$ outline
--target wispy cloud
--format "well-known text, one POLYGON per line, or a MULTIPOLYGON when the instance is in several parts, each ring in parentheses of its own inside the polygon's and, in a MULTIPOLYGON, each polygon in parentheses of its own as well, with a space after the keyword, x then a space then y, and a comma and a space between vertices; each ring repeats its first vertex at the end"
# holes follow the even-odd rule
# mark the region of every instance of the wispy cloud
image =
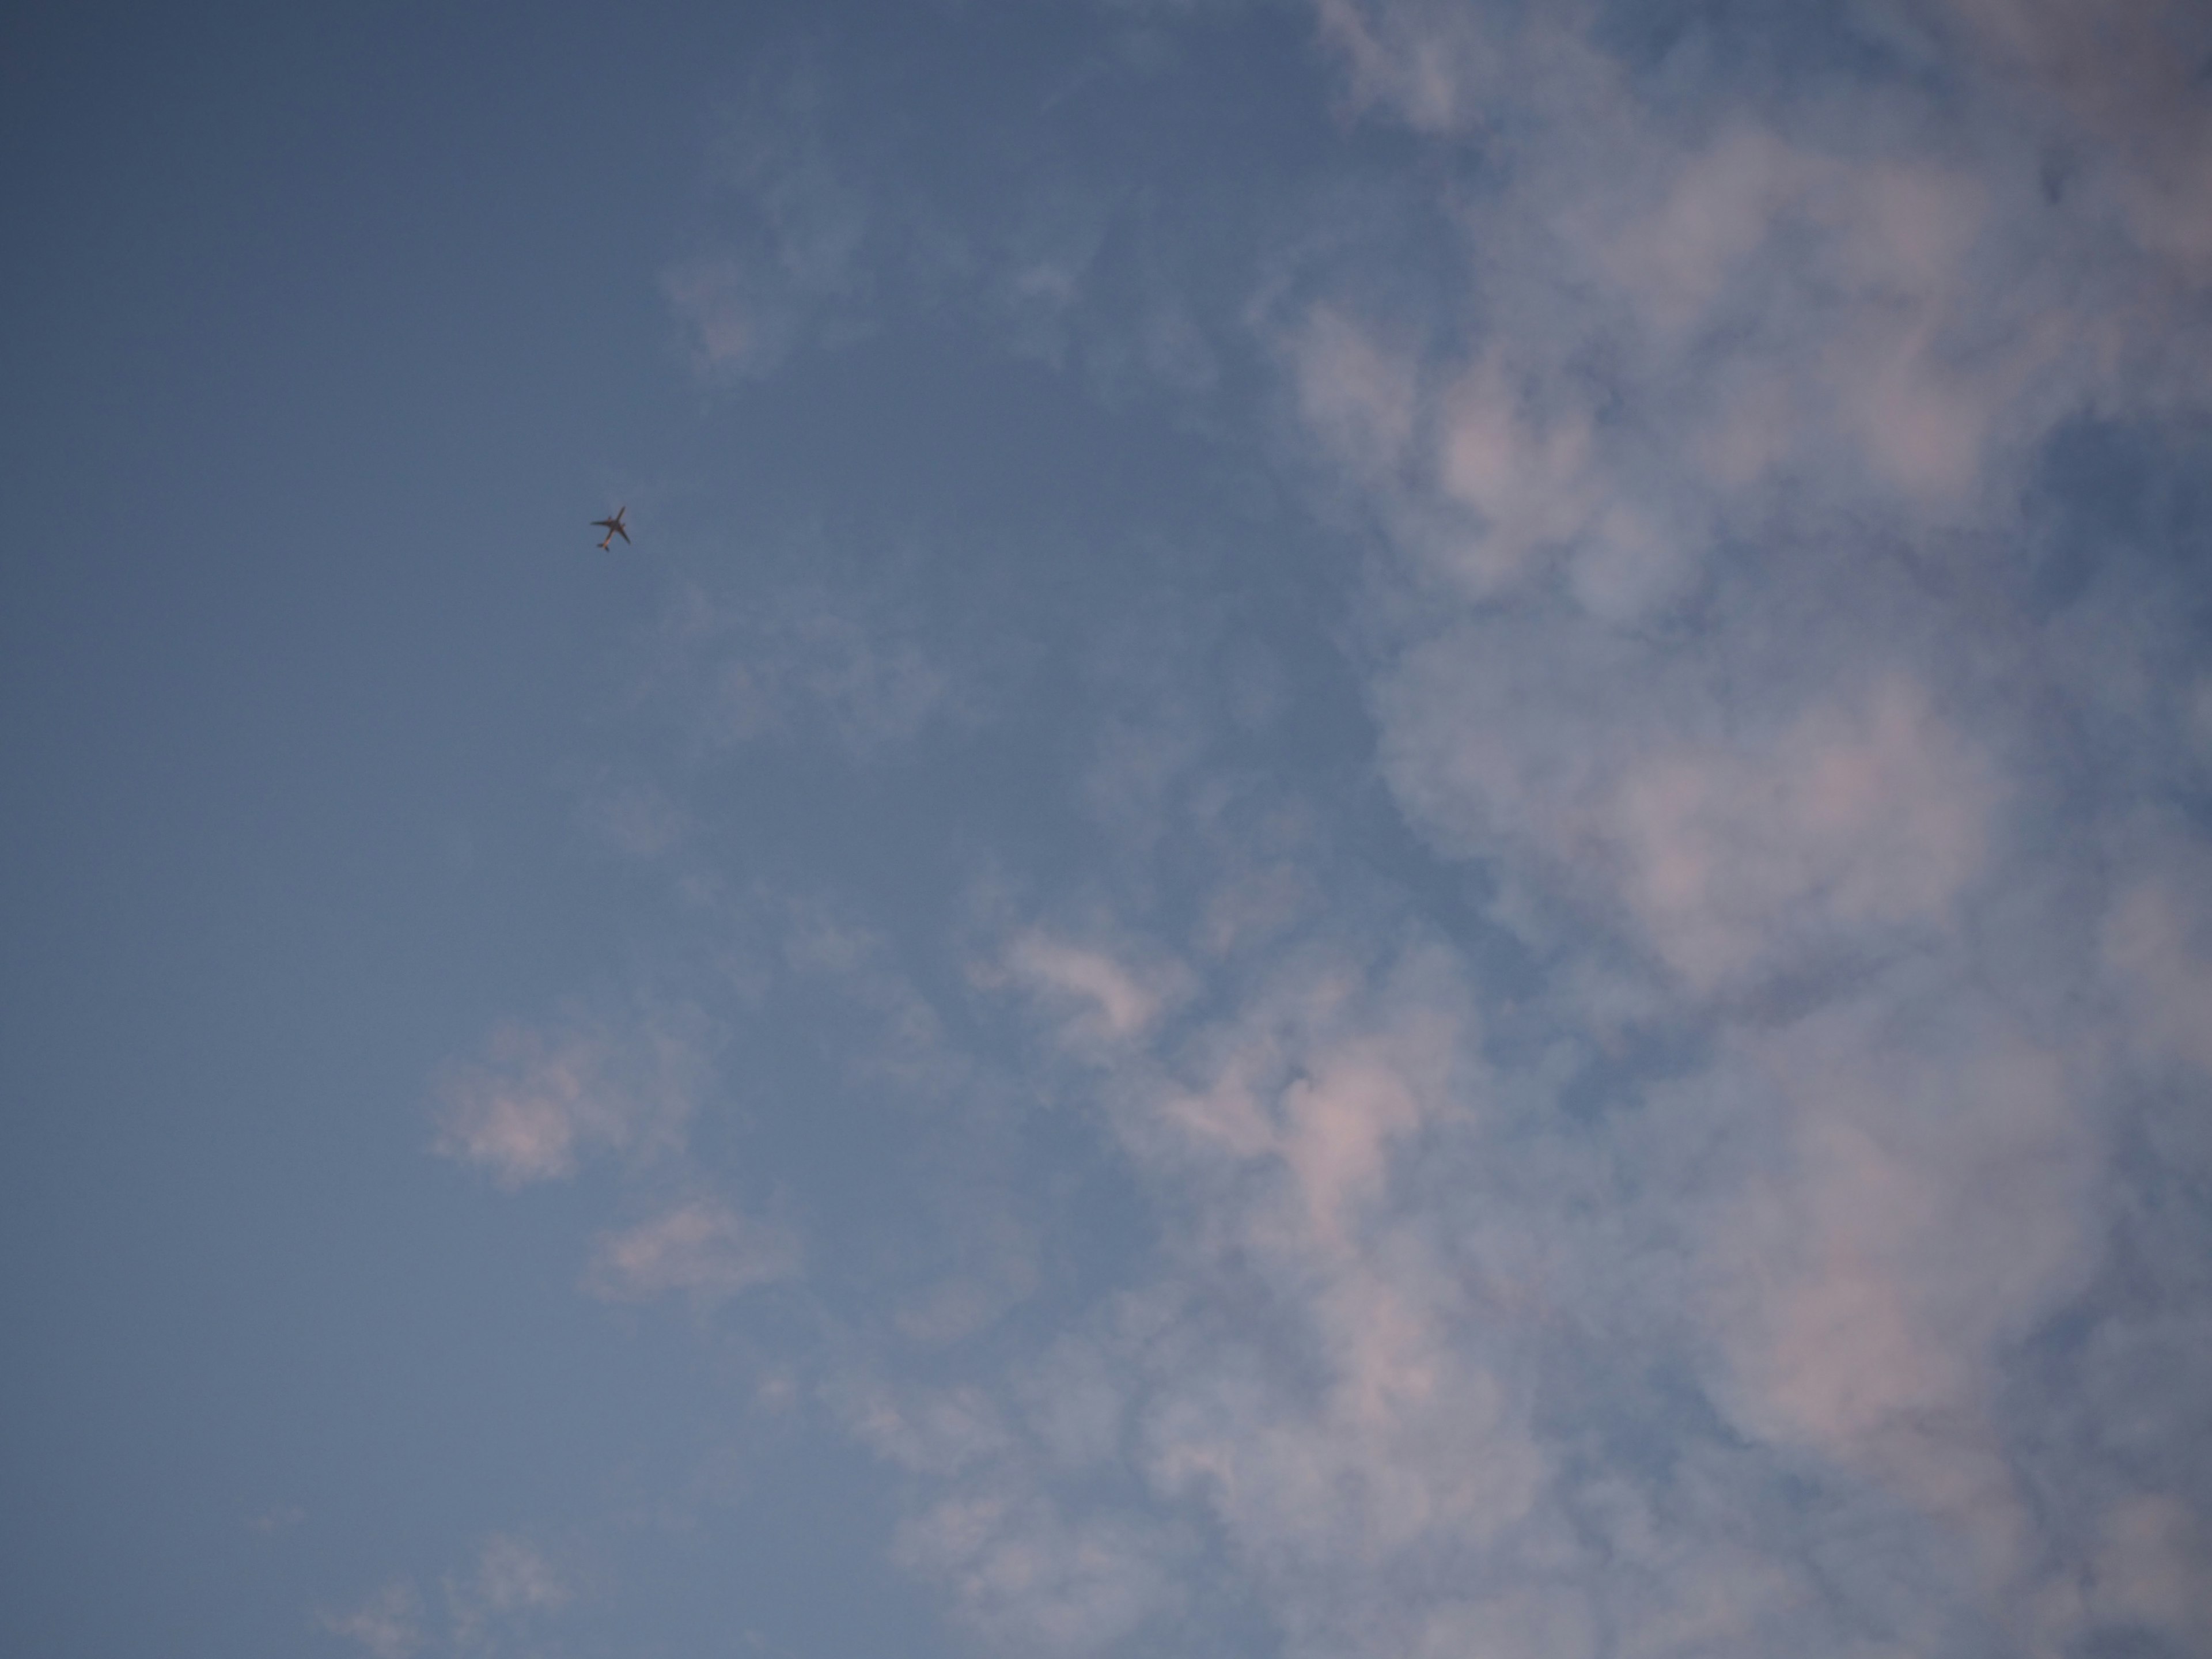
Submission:
POLYGON ((539 1549, 522 1538, 495 1534, 485 1540, 472 1573, 447 1580, 446 1586, 453 1650, 464 1653, 486 1646, 500 1636, 568 1605, 574 1595, 570 1583, 539 1549))
POLYGON ((963 1622, 994 1651, 1059 1655, 1091 1653, 1116 1644, 1173 1613, 1178 1601, 1158 1538, 1146 1522, 1093 1511, 1071 1516, 1049 1505, 976 1493, 942 1500, 902 1526, 894 1558, 915 1573, 950 1581, 963 1622))
POLYGON ((597 1151, 647 1156, 679 1147, 707 1071, 707 1033, 696 1013, 679 1010, 615 1024, 577 1009, 544 1029, 510 1021, 492 1031, 479 1058, 449 1066, 438 1085, 439 1117, 435 1151, 485 1170, 501 1186, 510 1188, 574 1176, 586 1155, 597 1151))
POLYGON ((902 611, 884 573, 878 572, 868 588, 838 592, 809 582, 739 601, 720 599, 696 583, 681 588, 661 629, 660 660, 653 675, 659 701, 677 708, 691 741, 705 755, 761 743, 807 748, 828 742, 857 762, 896 760, 932 728, 969 729, 981 721, 987 706, 979 694, 990 665, 973 659, 956 665, 927 634, 919 611, 902 611))
POLYGON ((728 208, 714 247, 672 265, 661 278, 664 295, 689 340, 694 372, 709 383, 765 375, 801 343, 850 338, 872 326, 877 242, 884 234, 884 208, 840 163, 822 137, 823 84, 801 57, 784 59, 754 76, 744 97, 734 104, 716 149, 713 180, 728 208))
POLYGON ((323 1614, 319 1621, 325 1631, 357 1643, 374 1659, 411 1659, 418 1654, 449 1659, 517 1650, 515 1642, 526 1641, 546 1617, 567 1607, 575 1595, 573 1584, 535 1545, 514 1535, 495 1534, 484 1540, 471 1569, 445 1577, 441 1606, 428 1604, 410 1582, 392 1581, 349 1614, 323 1614))
POLYGON ((716 1200, 693 1200, 633 1227, 602 1237, 583 1284, 592 1294, 616 1300, 648 1300, 675 1291, 710 1302, 795 1274, 800 1265, 796 1239, 769 1224, 750 1219, 716 1200))
POLYGON ((410 1659, 424 1647, 419 1599, 410 1585, 396 1582, 381 1589, 349 1613, 322 1615, 319 1621, 325 1631, 359 1644, 374 1659, 410 1659))
POLYGON ((1088 1038, 1107 1042, 1139 1036, 1158 1015, 1164 1003, 1182 988, 1183 975, 1178 966, 1154 964, 1133 970, 1107 953, 1033 930, 1020 934, 1007 945, 1002 975, 1048 1005, 1068 1014, 1070 1024, 1088 1038))

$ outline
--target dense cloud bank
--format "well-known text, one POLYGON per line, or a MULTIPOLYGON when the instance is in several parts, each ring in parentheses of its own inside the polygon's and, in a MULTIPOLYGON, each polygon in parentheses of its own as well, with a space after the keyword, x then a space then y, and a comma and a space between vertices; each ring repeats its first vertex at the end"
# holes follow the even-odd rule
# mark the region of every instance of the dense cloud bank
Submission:
MULTIPOLYGON (((1115 610, 1071 666, 816 583, 748 623, 693 592, 654 647, 682 763, 595 801, 608 841, 665 876, 682 933, 639 1014, 506 1033, 449 1081, 441 1148, 515 1186, 612 1159, 659 1208, 599 1243, 585 1287, 626 1301, 681 1291, 738 1319, 755 1285, 802 1284, 837 1331, 789 1358, 809 1404, 896 1476, 889 1557, 941 1592, 961 1640, 985 1650, 1432 1656, 2212 1653, 2212 665, 2204 635, 2212 514, 2212 29, 2193 7, 1958 0, 1945 8, 1698 9, 1317 0, 1310 27, 1336 158, 1244 222, 1241 249, 1192 251, 1164 179, 1138 281, 1104 282, 1111 204, 1026 198, 999 221, 887 194, 835 146, 754 155, 754 238, 668 279, 709 378, 790 372, 812 328, 896 329, 892 289, 936 258, 929 294, 1115 398, 1147 386, 1201 442, 1261 459, 1340 562, 1334 670, 1364 719, 1323 737, 1287 633, 1236 655, 1233 564, 1115 610), (919 747, 1024 742, 1024 691, 1062 670, 1078 687, 1027 789, 1056 791, 1101 850, 1071 872, 969 843, 957 899, 926 937, 849 895, 772 890, 716 857, 717 768, 732 746, 809 744, 878 779, 919 747), (898 1099, 917 1259, 828 1280, 833 1200, 787 1200, 690 1143, 757 1019, 836 1008, 839 1086, 898 1099), (1346 750, 1419 843, 1425 881, 1380 876, 1331 786, 1346 750), (1076 1236, 1075 1171, 1121 1194, 1133 1240, 1076 1236)), ((1146 13, 1152 34, 1284 27, 1276 13, 1146 13)))

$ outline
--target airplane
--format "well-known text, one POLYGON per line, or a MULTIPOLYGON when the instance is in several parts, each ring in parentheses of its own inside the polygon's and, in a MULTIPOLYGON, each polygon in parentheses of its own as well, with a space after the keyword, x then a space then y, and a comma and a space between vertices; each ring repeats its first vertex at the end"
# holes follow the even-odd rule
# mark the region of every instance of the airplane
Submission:
POLYGON ((599 545, 602 550, 607 549, 615 535, 620 535, 627 545, 631 542, 623 521, 627 505, 619 507, 612 518, 592 521, 593 527, 604 527, 609 533, 599 545))

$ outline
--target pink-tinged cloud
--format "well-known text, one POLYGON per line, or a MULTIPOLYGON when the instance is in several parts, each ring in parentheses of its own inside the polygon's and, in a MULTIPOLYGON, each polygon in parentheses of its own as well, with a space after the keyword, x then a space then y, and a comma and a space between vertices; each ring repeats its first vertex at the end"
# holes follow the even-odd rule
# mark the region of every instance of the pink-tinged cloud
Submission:
POLYGON ((910 1473, 945 1476, 1006 1453, 1014 1439, 1000 1410, 985 1391, 969 1384, 936 1391, 914 1389, 898 1394, 877 1380, 847 1379, 824 1390, 828 1402, 847 1422, 853 1434, 880 1455, 910 1473))
POLYGON ((1599 806, 1595 828, 1622 860, 1625 898, 1656 951, 1699 991, 1711 991, 1772 963, 1773 950, 1813 938, 1838 944, 1908 924, 1942 927, 1965 888, 1984 866, 1990 819, 2002 797, 1992 767, 1936 714, 1912 680, 1893 674, 1860 695, 1808 711, 1759 754, 1686 744, 1629 763, 1612 799, 1599 806))
POLYGON ((2099 1262, 2098 1203, 2107 1170, 2100 1125, 2082 1110, 2081 1059, 2048 1044, 2002 1007, 1941 982, 1861 1005, 1838 1005, 1783 1030, 1736 1038, 1727 1066, 1774 1115, 1744 1121, 1745 1145, 1767 1145, 1732 1194, 1719 1194, 1701 1263, 1703 1314, 1726 1367, 1716 1395, 1749 1433, 1812 1449, 1883 1485, 1954 1529, 1970 1547, 1982 1585, 1993 1591, 2027 1571, 2031 1518, 1996 1434, 1997 1382, 2008 1348, 2082 1289, 2099 1262))
POLYGON ((1347 72, 1349 99, 1355 111, 1382 104, 1395 110, 1408 124, 1423 131, 1445 134, 1482 121, 1484 96, 1494 89, 1502 68, 1498 50, 1472 8, 1441 3, 1376 6, 1357 0, 1315 0, 1322 44, 1339 56, 1347 72))
POLYGON ((1960 526, 2008 499, 2038 441, 2083 409, 2166 408, 2200 392, 2212 347, 2201 306, 2212 264, 2212 122, 2183 69, 2212 49, 2212 33, 2172 5, 2146 4, 2106 29, 2104 8, 1959 0, 1965 27, 1940 30, 1965 79, 1953 104, 1876 103, 1859 120, 1819 101, 1784 114, 1722 85, 1698 121, 1641 101, 1573 7, 1509 13, 1419 0, 1322 0, 1315 12, 1355 106, 1435 132, 1480 132, 1495 108, 1508 121, 1495 189, 1464 207, 1465 289, 1428 315, 1372 319, 1330 294, 1264 323, 1288 360, 1297 413, 1321 450, 1419 568, 1481 599, 1544 586, 1559 566, 1594 615, 1627 623, 1682 599, 1718 534, 1757 531, 1786 491, 1793 522, 1879 514, 1960 526), (2077 187, 2055 206, 2026 161, 2041 149, 2076 157, 2077 187), (1473 334, 1462 356, 1382 349, 1378 341, 1473 334))
POLYGON ((1290 1386, 1244 1345, 1233 1316, 1206 1335, 1221 1310, 1191 1310, 1192 1332, 1211 1358, 1153 1378, 1141 1409, 1143 1466, 1161 1492, 1206 1506, 1261 1577, 1287 1590, 1304 1573, 1370 1570, 1426 1542, 1489 1540, 1529 1511, 1545 1474, 1515 1392, 1465 1341, 1478 1297, 1391 1197, 1424 1135, 1441 1123, 1464 1126, 1474 1020, 1443 963, 1414 957, 1373 981, 1338 970, 1292 975, 1238 1021, 1193 1045, 1199 1088, 1152 1087, 1125 1109, 1125 1133, 1141 1164, 1190 1200, 1188 1234, 1178 1245, 1201 1280, 1235 1264, 1267 1287, 1269 1315, 1297 1331, 1316 1367, 1308 1386, 1290 1386))
POLYGON ((2096 1552, 2089 1564, 2086 1595, 2097 1622, 2109 1626, 2142 1626, 2169 1634, 2185 1646, 2212 1640, 2212 1525, 2203 1513, 2166 1492, 2141 1492, 2115 1502, 2100 1519, 2096 1552))
POLYGON ((1786 722, 1770 714, 1729 738, 1700 663, 1668 659, 1593 632, 1530 622, 1415 651, 1382 688, 1387 776, 1448 848, 1477 856, 1503 856, 1515 876, 1613 926, 1700 996, 1740 994, 1779 971, 1944 933, 1986 863, 2006 786, 1995 764, 1958 725, 1942 716, 1915 677, 1894 671, 1821 698, 1786 722))
POLYGON ((1184 976, 1180 968, 1154 964, 1142 970, 1127 967, 1106 952, 1068 942, 1033 929, 1016 937, 1005 951, 1003 970, 1006 978, 1047 1004, 1069 1011, 1069 1035, 1093 1042, 1124 1041, 1142 1034, 1167 1002, 1182 993, 1184 976))
POLYGON ((1169 1569, 1158 1530, 1140 1519, 1094 1510, 1070 1516, 1045 1498, 985 1490, 943 1500, 902 1525, 894 1559, 911 1571, 949 1583, 961 1620, 994 1652, 1057 1656, 1101 1652, 1176 1608, 1182 1595, 1169 1569))
POLYGON ((436 1152, 486 1170, 500 1186, 510 1188, 574 1176, 584 1157, 596 1152, 647 1154, 678 1146, 706 1073, 702 1034, 696 1019, 680 1015, 641 1019, 624 1030, 575 1013, 545 1030, 508 1022, 493 1030, 479 1059, 448 1066, 440 1082, 436 1152))
POLYGON ((1169 1219, 1171 1277, 1131 1291, 994 1390, 860 1389, 855 1430, 889 1459, 943 1485, 901 1532, 904 1565, 951 1583, 969 1623, 995 1644, 1097 1651, 1183 1601, 1191 1541, 1179 1516, 1198 1512, 1307 1644, 1368 1595, 1360 1586, 1431 1549, 1476 1547, 1507 1534, 1537 1504, 1547 1475, 1519 1389, 1468 1344, 1480 1297, 1395 1198, 1428 1134, 1467 1124, 1474 1024, 1464 987, 1442 954, 1413 952, 1395 961, 1300 960, 1246 1003, 1241 1014, 1179 1045, 1176 1082, 1138 1042, 1100 1048, 1097 1033, 1062 1025, 1054 1037, 1099 1067, 1114 1125, 1169 1219), (1127 1467, 1142 1475, 1153 1504, 1127 1516, 1066 1500, 1060 1485, 1127 1467), (1271 1342, 1291 1341, 1308 1361, 1290 1376, 1267 1358, 1271 1342))
POLYGON ((715 378, 763 368, 770 351, 756 304, 749 298, 747 274, 736 261, 725 258, 695 261, 670 270, 663 277, 663 289, 670 306, 691 334, 696 369, 705 378, 715 378))
POLYGON ((1387 483, 1407 465, 1421 413, 1418 365, 1409 353, 1392 351, 1334 307, 1316 307, 1289 343, 1290 362, 1295 379, 1300 414, 1331 454, 1364 483, 1387 483))
POLYGON ((1436 476, 1443 497, 1479 514, 1480 527, 1465 543, 1459 564, 1475 594, 1485 594, 1523 575, 1536 551, 1574 541, 1607 503, 1605 481, 1595 477, 1593 412, 1577 392, 1550 390, 1544 379, 1492 357, 1472 367, 1445 395, 1437 421, 1436 476))
POLYGON ((797 1275, 802 1264, 797 1240, 780 1227, 743 1216, 726 1205, 713 1200, 694 1200, 632 1228, 602 1236, 583 1282, 587 1291, 611 1301, 645 1301, 676 1292, 711 1302, 797 1275))

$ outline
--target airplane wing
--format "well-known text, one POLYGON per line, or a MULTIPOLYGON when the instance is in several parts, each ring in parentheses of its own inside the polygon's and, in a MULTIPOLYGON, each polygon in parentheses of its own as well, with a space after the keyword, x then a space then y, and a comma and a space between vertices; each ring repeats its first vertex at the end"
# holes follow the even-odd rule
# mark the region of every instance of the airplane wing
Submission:
POLYGON ((630 539, 623 526, 617 523, 611 526, 615 533, 620 535, 627 545, 630 544, 630 539))
POLYGON ((609 519, 603 519, 599 520, 591 521, 593 527, 601 527, 611 530, 619 530, 620 526, 615 520, 609 519))

